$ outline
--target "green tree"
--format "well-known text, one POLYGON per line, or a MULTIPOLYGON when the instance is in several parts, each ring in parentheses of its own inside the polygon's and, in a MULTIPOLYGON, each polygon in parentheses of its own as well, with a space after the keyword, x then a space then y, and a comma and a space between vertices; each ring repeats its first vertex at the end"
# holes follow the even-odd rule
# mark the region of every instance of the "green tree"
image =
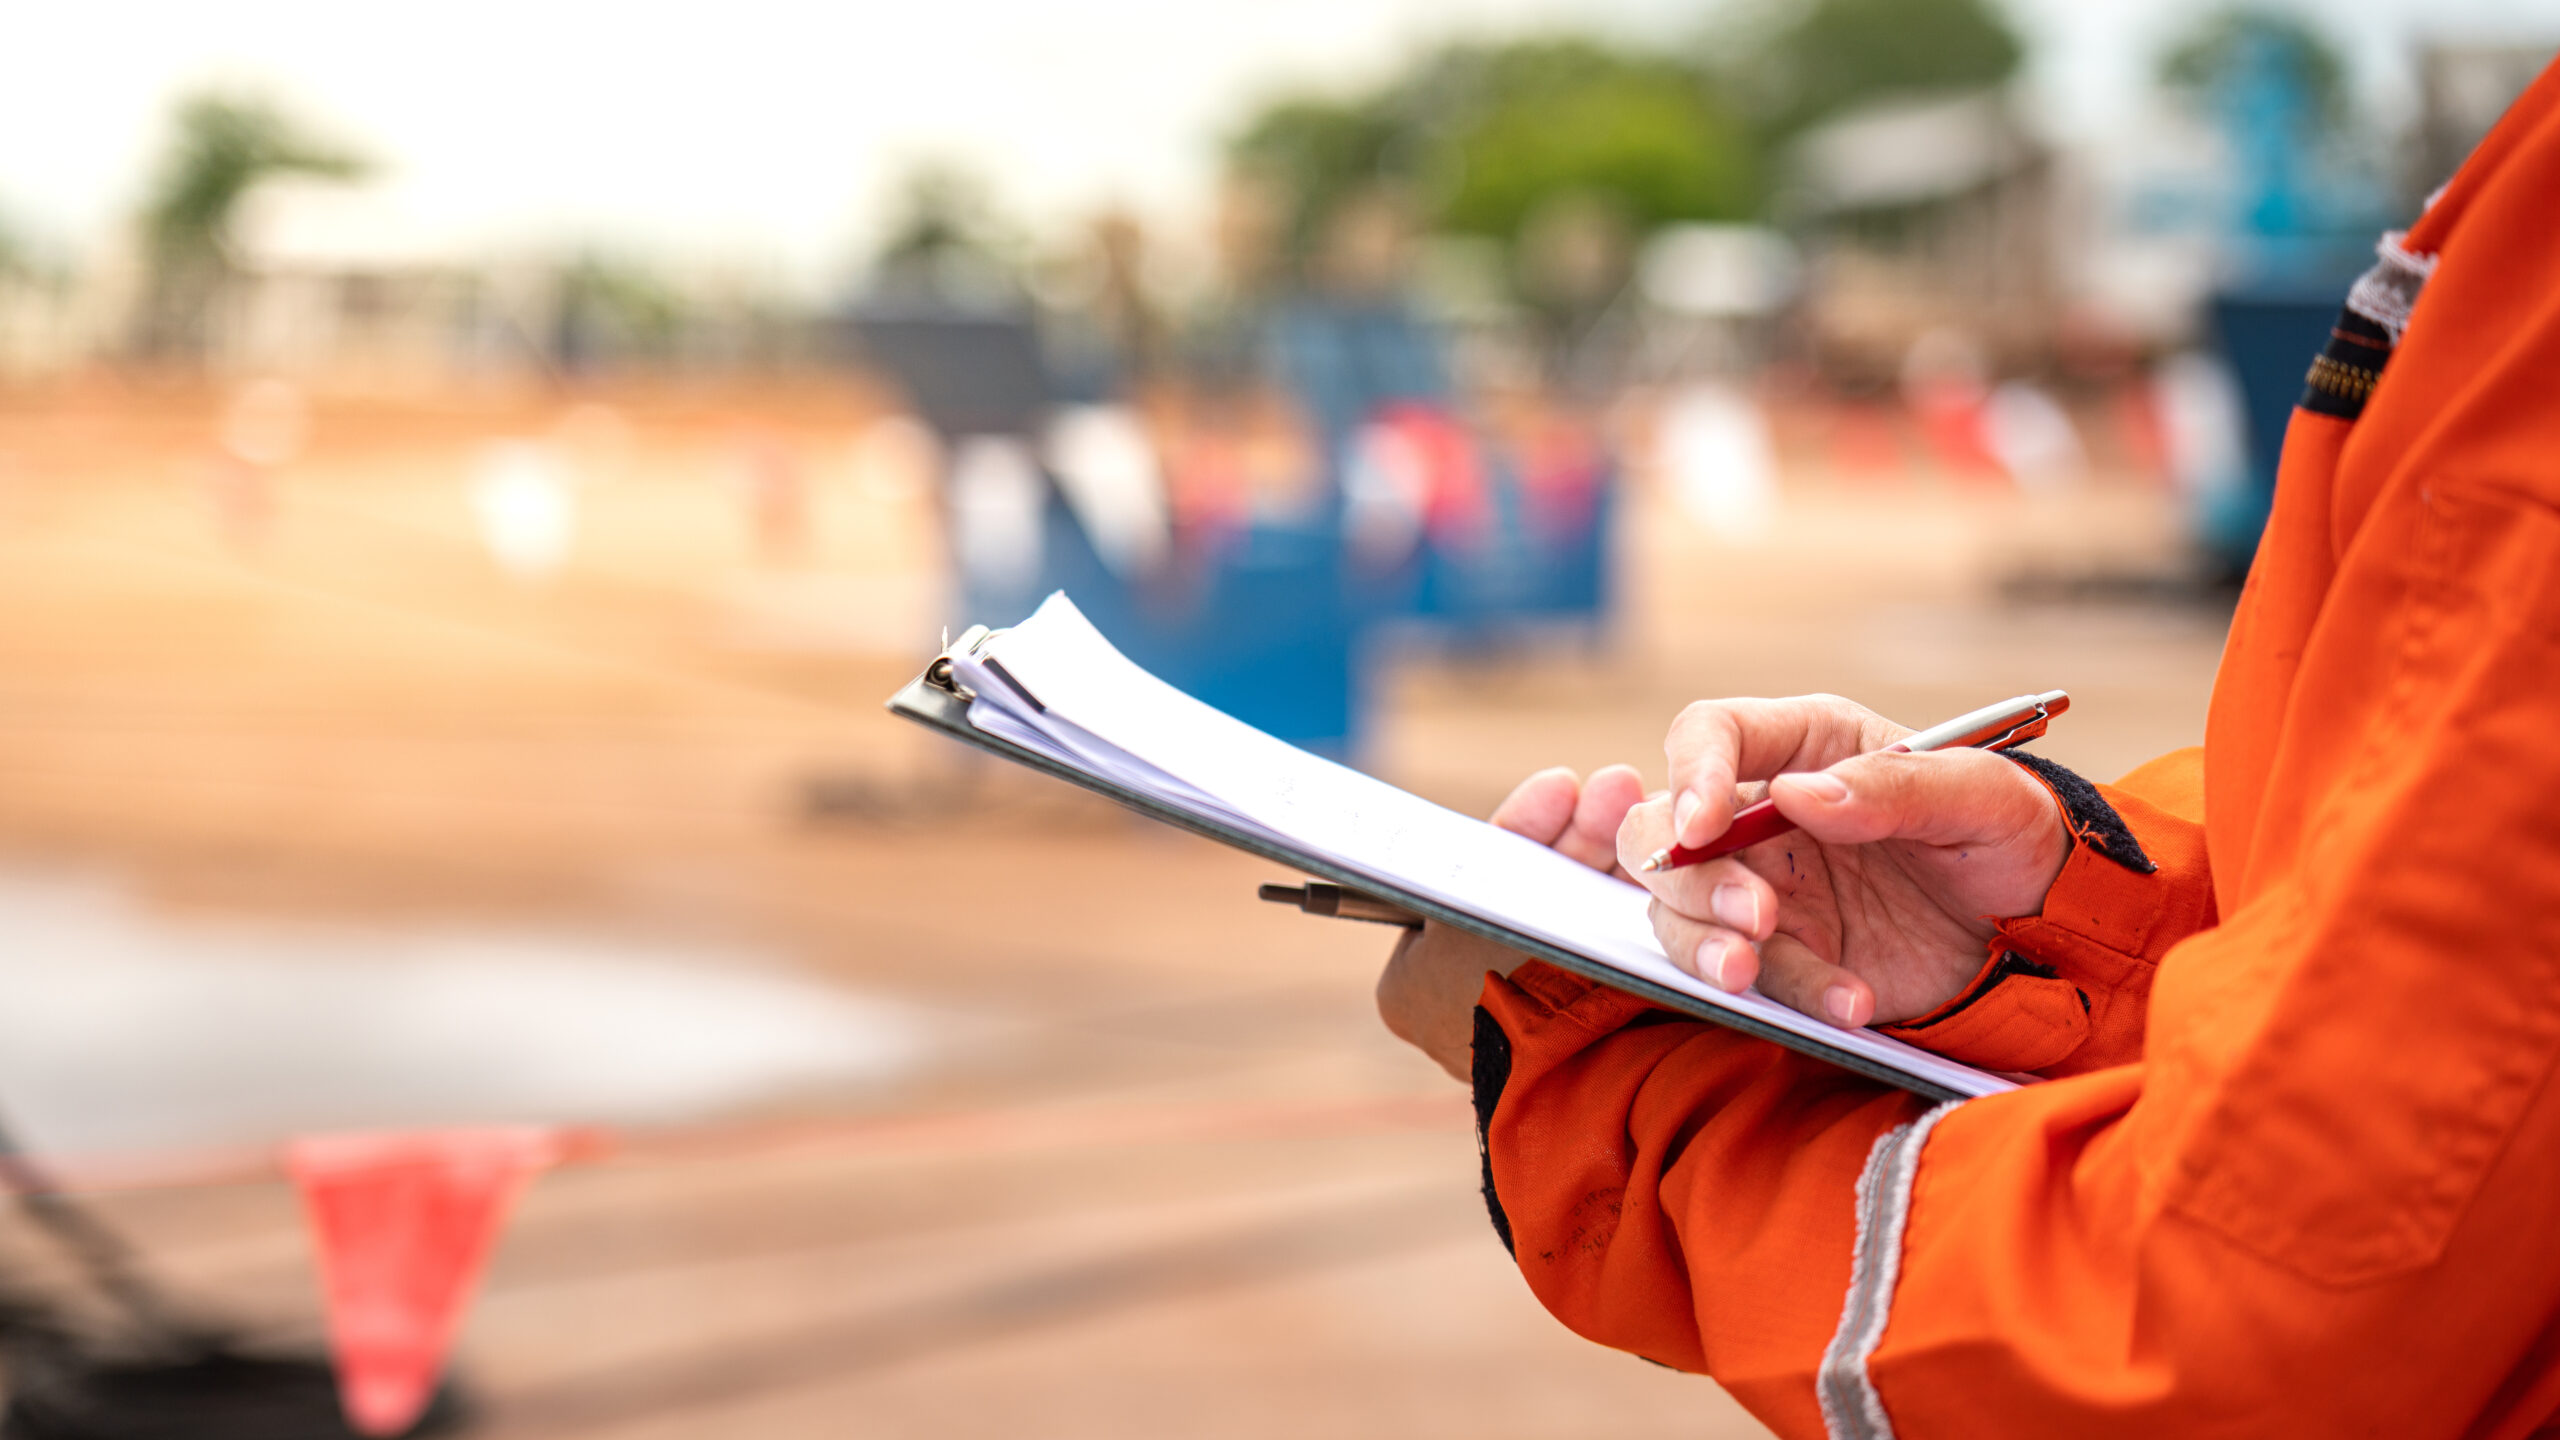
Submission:
POLYGON ((206 312, 231 277, 230 230, 243 197, 260 181, 287 173, 348 180, 366 174, 370 165, 354 153, 318 139, 268 101, 250 96, 203 93, 182 100, 173 113, 171 135, 141 215, 153 291, 144 343, 153 350, 187 349, 201 342, 206 312))
POLYGON ((2252 5, 2226 7, 2205 17, 2160 55, 2158 76, 2165 89, 2207 109, 2250 75, 2252 66, 2269 63, 2282 69, 2301 95, 2311 119, 2330 125, 2344 118, 2348 100, 2347 64, 2337 46, 2308 19, 2282 10, 2252 5))
POLYGON ((1872 100, 1898 93, 1975 89, 2003 83, 2014 75, 2024 56, 2024 44, 1991 0, 1781 0, 1709 45, 1713 67, 1725 77, 1773 142, 1872 100))
POLYGON ((892 204, 893 217, 873 261, 873 281, 881 289, 912 295, 933 295, 961 301, 989 299, 1010 291, 1018 242, 1013 228, 1002 217, 987 182, 973 170, 947 161, 928 161, 914 166, 900 178, 892 204))
POLYGON ((1275 192, 1286 215, 1284 231, 1292 252, 1304 258, 1341 206, 1382 186, 1401 192, 1422 221, 1440 229, 1516 242, 1533 217, 1558 199, 1577 198, 1605 204, 1639 227, 1680 219, 1730 219, 1749 215, 1760 199, 1756 168, 1746 131, 1698 73, 1673 58, 1625 52, 1577 38, 1539 38, 1493 44, 1457 43, 1426 55, 1374 91, 1346 99, 1294 98, 1269 106, 1251 119, 1228 145, 1229 165, 1275 192))
POLYGON ((1561 40, 1446 51, 1416 83, 1422 94, 1444 96, 1445 117, 1436 129, 1444 184, 1438 189, 1435 217, 1446 229, 1511 239, 1544 203, 1569 193, 1603 197, 1641 228, 1681 219, 1738 219, 1750 214, 1758 199, 1752 154, 1740 126, 1693 71, 1669 59, 1621 54, 1584 41, 1561 40))
POLYGON ((1327 221, 1354 197, 1377 184, 1399 182, 1398 125, 1382 95, 1342 101, 1302 97, 1277 102, 1253 117, 1228 145, 1228 164, 1268 187, 1284 210, 1283 244, 1294 257, 1312 252, 1327 221))

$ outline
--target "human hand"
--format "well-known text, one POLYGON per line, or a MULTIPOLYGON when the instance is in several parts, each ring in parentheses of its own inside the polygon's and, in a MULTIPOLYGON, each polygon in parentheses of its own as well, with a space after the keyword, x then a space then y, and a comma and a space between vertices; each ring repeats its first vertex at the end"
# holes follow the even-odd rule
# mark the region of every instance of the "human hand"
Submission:
POLYGON ((2019 765, 1980 749, 1877 754, 1912 731, 1838 696, 1702 701, 1681 712, 1666 741, 1673 787, 1630 810, 1618 838, 1618 855, 1629 868, 1666 844, 1704 845, 1729 828, 1734 810, 1766 793, 1799 829, 1721 860, 1633 876, 1655 896, 1651 912, 1657 936, 1674 964, 1731 993, 1755 984, 1768 997, 1846 1028, 1916 1018, 1952 999, 1982 967, 1995 919, 2035 914, 2068 855, 2071 835, 2049 790, 2019 765))
MULTIPOLYGON (((1400 939, 1376 987, 1381 1016, 1390 1031, 1425 1052, 1462 1082, 1471 1078, 1474 1011, 1487 970, 1507 975, 1528 956, 1461 930, 1432 922, 1400 939)), ((1620 765, 1597 770, 1586 782, 1562 766, 1527 777, 1492 813, 1493 824, 1549 846, 1593 868, 1617 872, 1617 838, 1627 816, 1643 797, 1642 781, 1633 767, 1620 765)))

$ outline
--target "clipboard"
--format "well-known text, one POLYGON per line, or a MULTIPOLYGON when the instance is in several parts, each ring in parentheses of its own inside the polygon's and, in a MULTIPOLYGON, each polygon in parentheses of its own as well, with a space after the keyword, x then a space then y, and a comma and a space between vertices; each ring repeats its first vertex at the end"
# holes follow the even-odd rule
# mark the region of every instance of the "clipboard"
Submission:
POLYGON ((1000 632, 973 625, 887 702, 888 711, 981 750, 1111 800, 1147 817, 1348 889, 1365 893, 1672 1011, 1739 1031, 1935 1101, 1970 1099, 1966 1093, 1902 1071, 1880 1061, 1703 1001, 1416 893, 1351 872, 1324 859, 1190 813, 979 730, 967 717, 973 694, 955 675, 950 656, 973 653, 1000 632))

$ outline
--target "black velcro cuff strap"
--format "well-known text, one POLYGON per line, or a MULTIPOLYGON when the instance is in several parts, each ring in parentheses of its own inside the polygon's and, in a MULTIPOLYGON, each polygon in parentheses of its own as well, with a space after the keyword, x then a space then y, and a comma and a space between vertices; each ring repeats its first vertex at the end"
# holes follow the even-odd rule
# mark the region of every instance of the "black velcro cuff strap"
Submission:
POLYGON ((2094 784, 2072 770, 2037 755, 2014 749, 2000 753, 2040 777, 2059 799, 2075 840, 2134 873, 2152 874, 2158 866, 2148 857, 2130 828, 2094 784))

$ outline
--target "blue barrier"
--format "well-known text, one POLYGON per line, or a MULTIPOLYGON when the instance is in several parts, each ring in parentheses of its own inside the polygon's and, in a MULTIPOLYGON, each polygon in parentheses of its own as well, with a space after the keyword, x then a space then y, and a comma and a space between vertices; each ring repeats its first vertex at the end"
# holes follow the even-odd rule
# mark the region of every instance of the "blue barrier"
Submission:
MULTIPOLYGON (((1615 468, 1599 460, 1589 475, 1538 476, 1487 446, 1479 430, 1454 419, 1439 335, 1400 306, 1301 302, 1275 310, 1262 327, 1270 367, 1316 425, 1326 468, 1319 495, 1303 517, 1180 542, 1160 574, 1124 575, 1105 563, 1052 483, 1041 486, 1036 562, 999 581, 963 568, 958 622, 1009 623, 1026 615, 1050 592, 1061 589, 1131 658, 1180 688, 1277 736, 1331 754, 1350 755, 1364 735, 1367 637, 1382 624, 1415 627, 1472 646, 1497 645, 1526 625, 1585 624, 1596 633, 1612 598, 1611 534, 1617 501, 1615 468), (1409 557, 1378 570, 1346 554, 1343 471, 1359 434, 1397 406, 1420 407, 1471 457, 1466 525, 1429 525, 1409 557)), ((902 377, 929 421, 945 435, 1030 435, 1039 428, 1032 382, 993 384, 986 375, 1022 373, 1031 342, 1027 322, 882 314, 856 319, 871 354, 902 377)))
POLYGON ((1543 505, 1520 465, 1488 445, 1479 429, 1456 419, 1439 336, 1431 325, 1399 305, 1300 302, 1278 309, 1267 324, 1267 343, 1274 371, 1316 423, 1329 462, 1328 509, 1340 513, 1342 475, 1360 430, 1402 407, 1417 408, 1456 422, 1479 463, 1484 523, 1459 530, 1428 528, 1411 558, 1388 568, 1354 573, 1357 602, 1374 620, 1418 622, 1425 632, 1471 645, 1496 644, 1525 624, 1572 623, 1600 629, 1613 593, 1611 536, 1618 489, 1615 466, 1603 463, 1589 478, 1565 482, 1566 505, 1543 505))
POLYGON ((1539 516, 1533 494, 1509 467, 1497 465, 1486 486, 1490 522, 1475 534, 1426 537, 1418 555, 1418 576, 1409 611, 1452 639, 1475 645, 1499 642, 1507 632, 1530 624, 1577 624, 1599 629, 1612 599, 1611 537, 1618 497, 1614 467, 1588 480, 1586 492, 1571 498, 1572 514, 1539 516))
POLYGON ((2271 509, 2282 442, 2311 361, 2325 346, 2346 288, 2342 282, 2334 294, 2227 293, 2214 296, 2211 307, 2214 338, 2233 371, 2241 393, 2249 463, 2248 486, 2219 495, 2195 517, 2199 541, 2217 562, 2235 576, 2246 572, 2271 509))
POLYGON ((1162 575, 1124 578, 1102 560, 1067 506, 1052 492, 1043 508, 1041 563, 1020 585, 1000 591, 974 586, 963 598, 963 613, 1005 624, 1027 615, 1050 592, 1063 589, 1104 635, 1136 662, 1176 687, 1279 738, 1338 758, 1354 753, 1361 739, 1365 706, 1357 656, 1361 630, 1344 581, 1339 540, 1328 531, 1257 527, 1227 538, 1214 555, 1178 558, 1162 575))

